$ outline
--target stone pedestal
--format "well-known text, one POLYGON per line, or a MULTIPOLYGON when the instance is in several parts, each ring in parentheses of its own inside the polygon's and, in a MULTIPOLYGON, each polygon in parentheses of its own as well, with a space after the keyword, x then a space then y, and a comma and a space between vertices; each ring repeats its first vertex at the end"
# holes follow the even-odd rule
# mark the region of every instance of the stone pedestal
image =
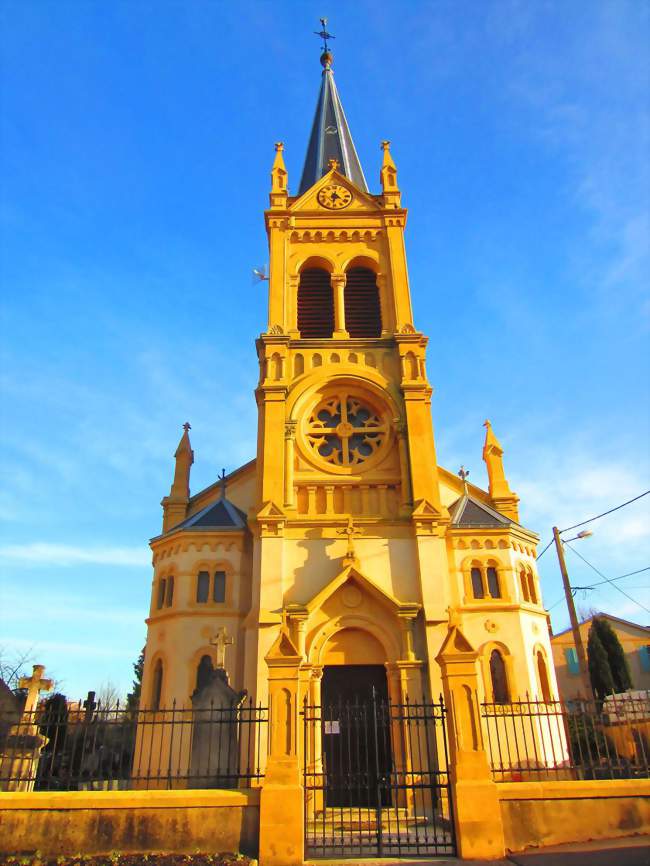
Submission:
POLYGON ((40 734, 36 725, 20 723, 11 727, 0 753, 0 791, 29 792, 33 790, 41 752, 49 740, 40 734))

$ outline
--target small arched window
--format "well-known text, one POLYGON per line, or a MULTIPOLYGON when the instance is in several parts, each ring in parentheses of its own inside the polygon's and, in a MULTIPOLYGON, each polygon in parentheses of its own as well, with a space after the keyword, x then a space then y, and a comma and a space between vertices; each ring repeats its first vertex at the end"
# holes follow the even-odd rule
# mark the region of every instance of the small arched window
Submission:
POLYGON ((334 312, 333 293, 330 280, 330 275, 327 271, 316 268, 309 268, 301 271, 297 299, 297 309, 298 329, 302 338, 331 338, 334 327, 334 312))
POLYGON ((542 700, 546 703, 551 702, 551 695, 549 683, 547 665, 541 650, 537 652, 537 664, 540 688, 542 696, 542 700))
POLYGON ((528 584, 529 596, 530 600, 533 604, 537 604, 537 597, 534 576, 530 570, 528 573, 528 584))
POLYGON ((213 598, 214 602, 220 603, 224 603, 226 599, 226 573, 223 571, 216 571, 214 577, 213 598))
POLYGON ((381 313, 378 287, 375 273, 366 267, 354 267, 347 271, 344 295, 345 303, 345 327, 351 338, 378 338, 381 334, 381 313))
POLYGON ((471 574, 472 590, 474 598, 482 599, 485 595, 481 571, 480 567, 471 567, 471 574))
POLYGON ((489 594, 493 598, 501 598, 501 593, 499 579, 496 567, 489 566, 487 569, 487 581, 489 594))
POLYGON ((491 652, 489 664, 491 681, 492 686, 493 702, 499 704, 505 704, 510 702, 505 663, 502 654, 496 649, 491 652))
POLYGON ((173 603, 174 587, 174 577, 170 575, 167 579, 167 583, 165 603, 167 607, 171 607, 173 603))
POLYGON ((209 590, 210 576, 207 571, 199 571, 197 579, 196 601, 199 603, 207 603, 209 596, 209 590))
POLYGON ((162 692, 163 678, 163 664, 161 659, 159 659, 155 662, 152 687, 151 706, 152 710, 157 711, 160 709, 162 692))
POLYGON ((528 582, 526 573, 523 567, 520 572, 520 580, 522 596, 522 600, 527 602, 530 600, 528 582))
POLYGON ((202 656, 197 669, 196 689, 199 690, 208 683, 214 670, 211 658, 207 654, 202 656))
POLYGON ((157 605, 157 609, 161 609, 164 603, 166 591, 166 581, 164 577, 159 580, 158 586, 157 605))

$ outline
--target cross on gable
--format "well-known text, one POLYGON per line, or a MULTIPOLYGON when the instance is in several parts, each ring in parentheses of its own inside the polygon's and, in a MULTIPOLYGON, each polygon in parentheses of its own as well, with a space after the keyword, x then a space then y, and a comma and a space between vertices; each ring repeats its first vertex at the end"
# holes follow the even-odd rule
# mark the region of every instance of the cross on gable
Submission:
POLYGON ((358 563, 354 547, 354 537, 358 534, 358 530, 355 528, 353 519, 350 515, 346 527, 337 530, 337 534, 342 535, 347 537, 347 549, 343 564, 352 565, 358 563))
POLYGON ((18 685, 20 689, 27 689, 27 696, 24 707, 23 713, 32 713, 36 708, 41 691, 51 691, 53 687, 53 680, 43 678, 43 674, 45 669, 44 665, 33 665, 33 672, 31 677, 20 677, 18 685))
POLYGON ((216 668, 225 669, 225 650, 227 646, 234 645, 234 638, 228 635, 226 627, 224 626, 218 630, 215 636, 210 639, 210 644, 216 647, 216 668))

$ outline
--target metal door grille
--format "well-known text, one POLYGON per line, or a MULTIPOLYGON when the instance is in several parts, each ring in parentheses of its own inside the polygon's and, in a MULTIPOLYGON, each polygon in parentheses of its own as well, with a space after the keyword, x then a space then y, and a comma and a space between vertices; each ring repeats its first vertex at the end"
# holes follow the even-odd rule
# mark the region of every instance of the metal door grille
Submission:
POLYGON ((444 702, 394 704, 374 696, 366 702, 342 702, 325 706, 303 705, 303 780, 305 796, 305 858, 333 858, 455 855, 448 772, 444 702))

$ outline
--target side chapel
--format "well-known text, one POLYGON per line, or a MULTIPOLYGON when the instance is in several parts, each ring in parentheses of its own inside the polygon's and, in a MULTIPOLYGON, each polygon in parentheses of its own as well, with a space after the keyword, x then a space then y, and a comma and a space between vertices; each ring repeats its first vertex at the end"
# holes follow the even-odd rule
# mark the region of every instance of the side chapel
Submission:
POLYGON ((437 464, 431 409, 432 388, 426 370, 427 339, 413 320, 404 236, 407 217, 388 140, 383 142, 379 193, 369 191, 334 81, 331 52, 322 54, 322 81, 298 194, 290 195, 281 142, 276 144, 266 222, 269 246, 268 326, 255 342, 259 361, 257 453, 255 459, 197 493, 190 494, 190 472, 194 457, 187 423, 176 452, 174 478, 163 505, 163 532, 151 540, 154 568, 142 692, 143 709, 185 705, 216 668, 226 675, 231 686, 265 705, 268 697, 267 654, 283 632, 301 659, 301 695, 316 704, 367 694, 372 687, 395 702, 436 698, 442 686, 437 656, 453 621, 478 652, 484 699, 502 704, 525 694, 547 701, 558 696, 548 630, 535 563, 537 535, 519 523, 518 496, 511 490, 504 469, 502 448, 488 420, 482 454, 490 480, 487 492, 468 482, 464 469, 457 474, 437 464))

